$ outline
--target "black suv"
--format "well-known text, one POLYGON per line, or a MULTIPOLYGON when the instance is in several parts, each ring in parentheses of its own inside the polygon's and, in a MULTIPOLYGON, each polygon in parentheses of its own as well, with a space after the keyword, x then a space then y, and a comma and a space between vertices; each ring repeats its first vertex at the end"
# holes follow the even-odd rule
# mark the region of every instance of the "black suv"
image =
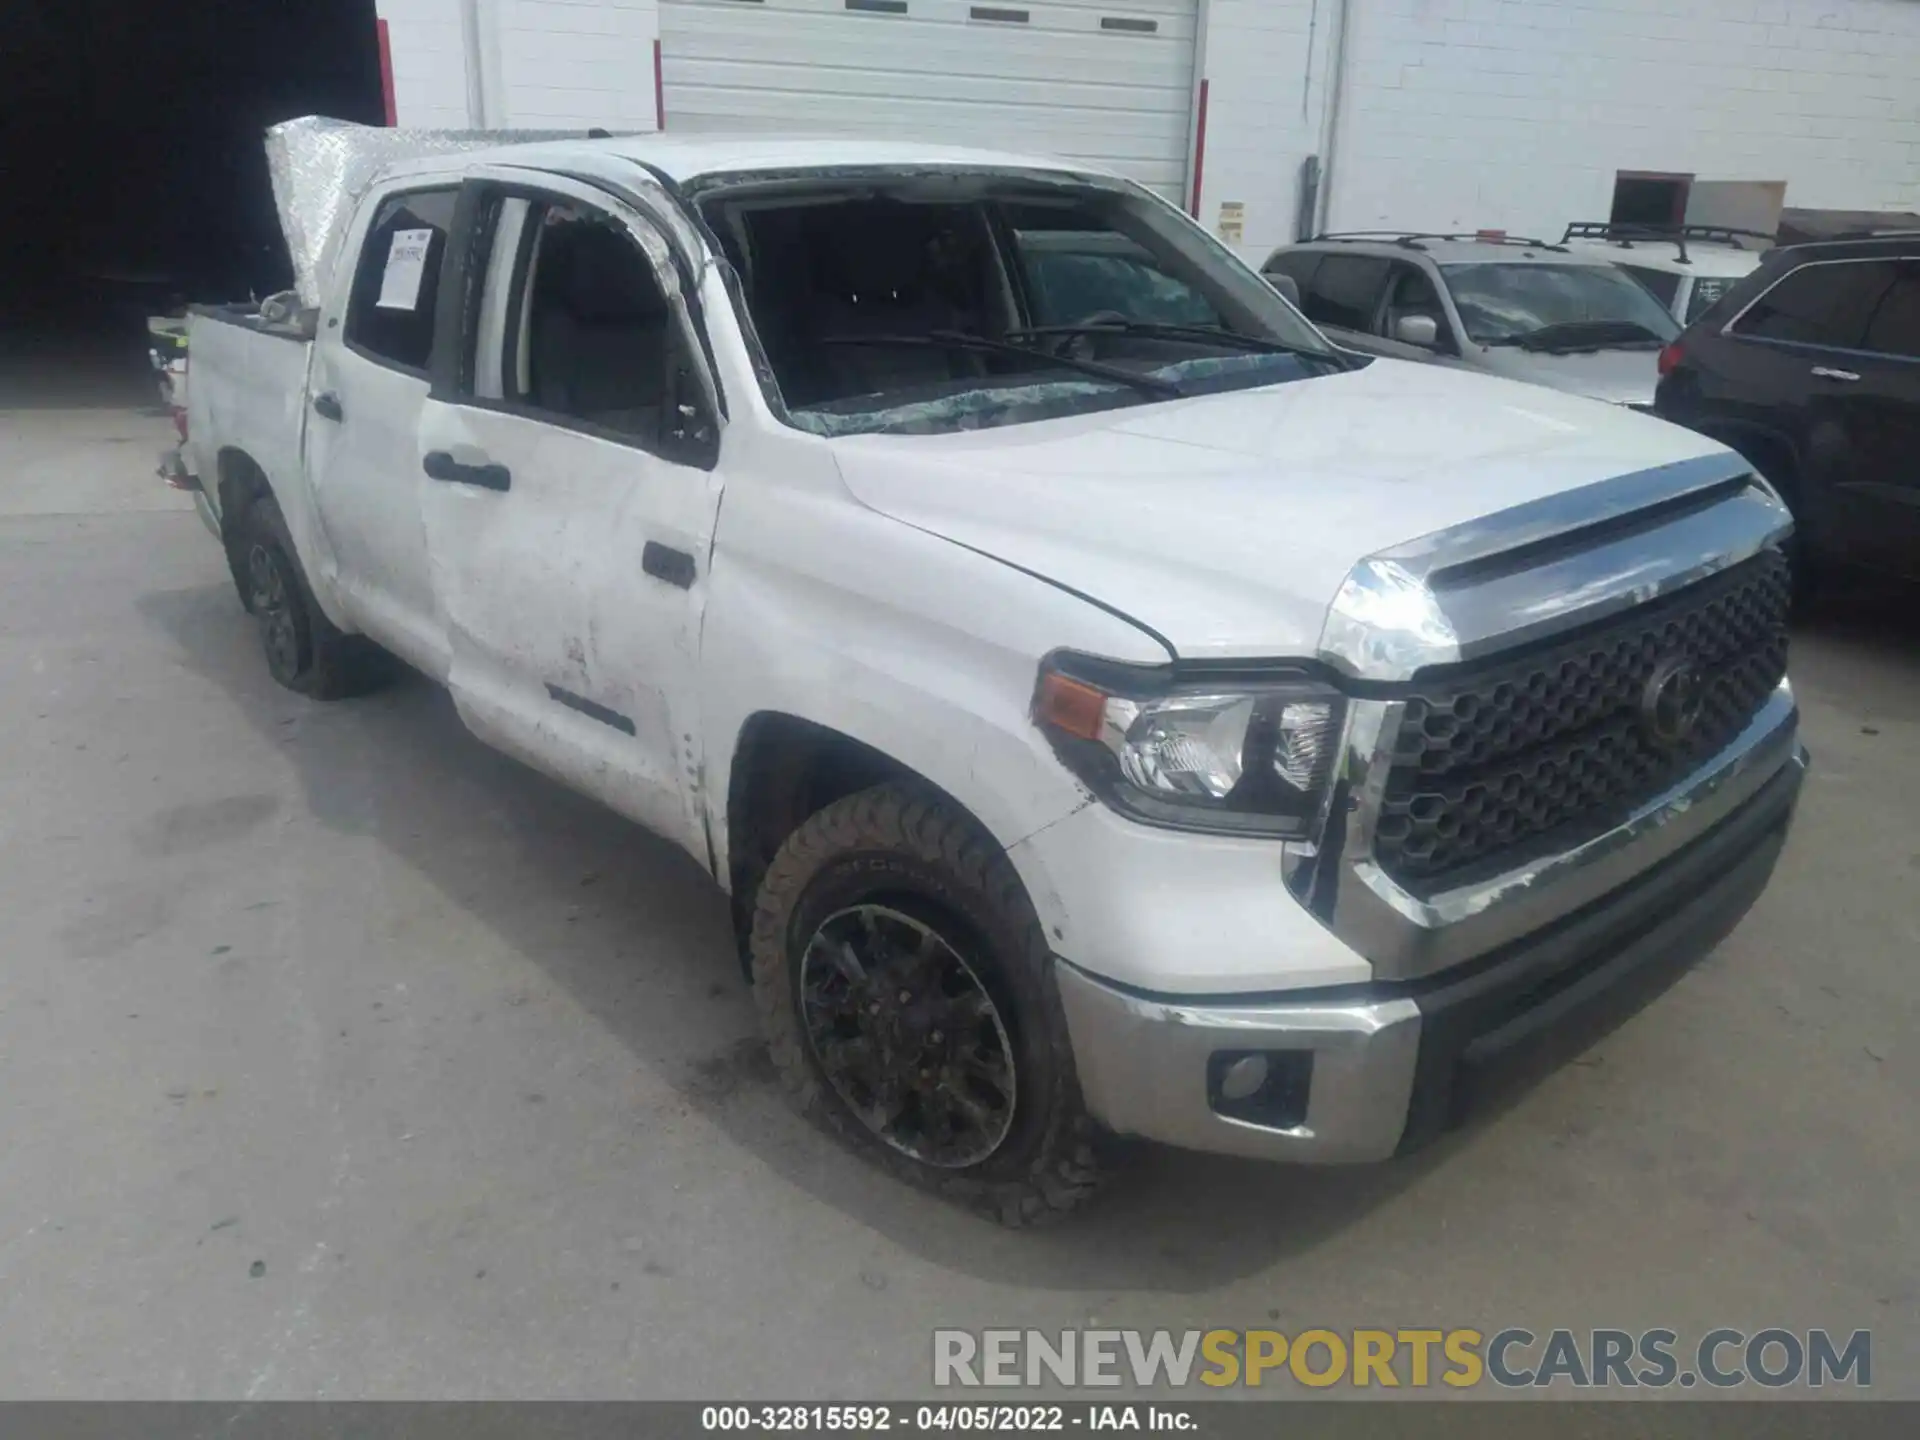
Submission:
POLYGON ((1779 490, 1797 517, 1800 547, 1806 560, 1869 567, 1920 577, 1920 231, 1777 249, 1661 353, 1656 413, 1723 441, 1743 454, 1779 490))

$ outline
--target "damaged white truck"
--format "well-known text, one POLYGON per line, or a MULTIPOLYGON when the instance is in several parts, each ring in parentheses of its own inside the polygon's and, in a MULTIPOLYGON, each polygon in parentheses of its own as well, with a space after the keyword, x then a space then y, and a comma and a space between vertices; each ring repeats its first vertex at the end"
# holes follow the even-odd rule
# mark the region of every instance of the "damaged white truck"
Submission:
POLYGON ((435 151, 336 183, 330 221, 296 244, 308 309, 195 314, 187 460, 278 681, 322 699, 372 684, 388 654, 446 685, 474 734, 683 846, 729 891, 766 1038, 799 1107, 899 1174, 1016 1224, 1073 1208, 1094 1190, 1105 1133, 1283 1161, 1378 1162, 1434 1137, 1503 1077, 1577 1043, 1717 942, 1761 893, 1783 845, 1807 762, 1786 672, 1789 517, 1766 482, 1726 448, 1654 419, 1530 386, 1337 351, 1264 281, 1177 210, 1132 183, 1071 164, 910 144, 652 136, 435 151))

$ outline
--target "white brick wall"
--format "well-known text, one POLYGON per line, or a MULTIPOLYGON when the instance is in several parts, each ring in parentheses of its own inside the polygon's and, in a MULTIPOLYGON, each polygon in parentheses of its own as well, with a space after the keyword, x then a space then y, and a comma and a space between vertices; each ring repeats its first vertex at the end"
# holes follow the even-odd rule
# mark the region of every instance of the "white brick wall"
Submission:
POLYGON ((506 94, 506 124, 529 128, 603 127, 612 130, 649 130, 655 127, 654 47, 659 24, 655 0, 493 0, 498 16, 500 59, 506 94))
POLYGON ((657 0, 479 0, 484 30, 492 33, 483 44, 488 116, 469 116, 466 48, 459 0, 378 0, 378 13, 389 25, 398 123, 404 126, 460 128, 485 124, 522 128, 603 128, 626 131, 652 129, 655 121, 653 47, 658 31, 657 0))
POLYGON ((1519 233, 1557 233, 1571 219, 1607 217, 1617 170, 1690 172, 1705 180, 1787 181, 1787 205, 1877 209, 1920 205, 1920 0, 1354 0, 1349 79, 1329 219, 1335 229, 1389 226, 1445 230, 1501 226, 1519 233))
POLYGON ((1236 248, 1251 258, 1262 258, 1275 246, 1291 239, 1300 161, 1317 150, 1323 103, 1321 81, 1331 3, 1321 0, 1317 21, 1312 0, 1205 0, 1199 73, 1208 81, 1207 121, 1198 219, 1211 230, 1217 226, 1221 203, 1238 203, 1244 207, 1244 237, 1236 248), (1316 57, 1309 94, 1308 53, 1310 31, 1316 57))
MULTIPOLYGON (((1331 226, 1558 231, 1569 219, 1606 217, 1617 170, 1688 171, 1705 180, 1787 181, 1787 205, 1920 209, 1920 0, 1352 0, 1346 95, 1331 194, 1331 226)), ((1211 92, 1200 218, 1213 227, 1225 201, 1244 206, 1243 253, 1256 258, 1291 237, 1300 160, 1320 150, 1336 0, 1204 0, 1200 69, 1211 92)), ((486 65, 495 124, 648 129, 654 122, 652 50, 658 31, 657 0, 478 0, 497 40, 486 65)), ((377 0, 390 29, 400 124, 462 127, 469 122, 460 0, 377 0)))
POLYGON ((464 128, 469 124, 466 83, 466 67, 458 0, 378 0, 377 13, 388 27, 398 124, 423 128, 464 128))

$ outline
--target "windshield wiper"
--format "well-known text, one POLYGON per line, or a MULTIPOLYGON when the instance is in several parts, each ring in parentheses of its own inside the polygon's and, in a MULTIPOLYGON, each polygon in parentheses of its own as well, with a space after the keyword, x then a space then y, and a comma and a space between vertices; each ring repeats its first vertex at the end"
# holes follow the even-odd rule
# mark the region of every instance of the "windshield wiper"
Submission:
POLYGON ((1288 354, 1321 361, 1344 369, 1344 362, 1334 353, 1267 337, 1246 335, 1220 326, 1179 324, 1116 319, 1092 324, 1067 324, 1030 327, 1008 332, 1012 336, 1048 337, 1053 336, 1093 335, 1106 333, 1133 334, 1209 343, 1217 342, 1264 353, 1288 354))
POLYGON ((1657 347, 1663 343, 1660 336, 1639 322, 1624 320, 1583 320, 1555 323, 1488 343, 1498 345, 1510 345, 1536 352, 1551 352, 1648 346, 1657 347))
POLYGON ((1032 347, 960 331, 938 330, 921 335, 899 334, 824 336, 819 343, 831 345, 897 346, 966 350, 1006 355, 1079 372, 1133 388, 1159 398, 1182 398, 1185 388, 1172 380, 1099 362, 1052 354, 1032 347))

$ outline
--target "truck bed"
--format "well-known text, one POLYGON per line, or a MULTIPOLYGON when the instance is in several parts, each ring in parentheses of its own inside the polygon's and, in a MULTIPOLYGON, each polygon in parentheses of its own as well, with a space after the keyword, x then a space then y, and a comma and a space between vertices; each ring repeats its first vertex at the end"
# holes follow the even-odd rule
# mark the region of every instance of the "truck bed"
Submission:
POLYGON ((216 521, 222 500, 219 489, 222 454, 237 450, 272 480, 292 478, 299 471, 306 418, 305 400, 312 334, 310 322, 269 320, 245 305, 193 306, 189 322, 190 385, 188 403, 188 447, 192 472, 199 476, 216 521))

